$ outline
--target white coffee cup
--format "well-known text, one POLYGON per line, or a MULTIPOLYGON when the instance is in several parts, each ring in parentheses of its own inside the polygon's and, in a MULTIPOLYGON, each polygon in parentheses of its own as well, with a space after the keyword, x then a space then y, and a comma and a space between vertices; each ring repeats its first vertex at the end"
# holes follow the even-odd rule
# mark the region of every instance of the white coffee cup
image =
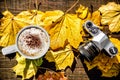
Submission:
POLYGON ((13 45, 3 48, 2 49, 2 53, 3 55, 7 55, 13 53, 18 52, 23 56, 28 59, 36 59, 40 58, 44 55, 45 55, 49 48, 50 44, 50 39, 48 34, 42 27, 34 25, 29 25, 31 26, 27 26, 20 30, 17 35, 16 38, 16 43, 13 45), (38 35, 37 33, 38 31, 38 35), (37 44, 37 48, 36 46, 37 44))

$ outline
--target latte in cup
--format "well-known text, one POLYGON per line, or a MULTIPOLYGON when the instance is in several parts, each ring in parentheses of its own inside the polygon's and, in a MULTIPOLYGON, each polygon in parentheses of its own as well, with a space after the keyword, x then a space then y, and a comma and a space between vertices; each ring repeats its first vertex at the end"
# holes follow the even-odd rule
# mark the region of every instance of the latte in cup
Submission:
POLYGON ((50 44, 50 39, 48 34, 46 30, 43 28, 39 26, 35 25, 30 25, 25 27, 19 31, 16 37, 16 41, 15 44, 2 48, 2 50, 1 50, 3 55, 6 55, 11 54, 17 52, 21 54, 19 55, 21 55, 28 59, 36 59, 40 58, 44 55, 45 55, 49 48, 50 44))
POLYGON ((36 27, 31 27, 29 28, 25 28, 25 30, 21 30, 23 31, 18 35, 17 41, 17 45, 19 50, 23 55, 28 56, 32 56, 30 57, 34 56, 37 56, 41 54, 45 51, 48 46, 49 40, 48 42, 48 37, 43 30, 36 27))

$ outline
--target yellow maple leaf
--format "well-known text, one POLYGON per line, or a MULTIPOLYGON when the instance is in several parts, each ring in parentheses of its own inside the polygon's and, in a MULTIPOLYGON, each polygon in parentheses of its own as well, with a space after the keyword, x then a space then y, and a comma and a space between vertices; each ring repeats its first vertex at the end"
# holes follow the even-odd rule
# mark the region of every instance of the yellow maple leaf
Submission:
POLYGON ((107 56, 103 53, 101 53, 96 57, 95 58, 92 62, 90 62, 84 61, 86 65, 88 68, 88 70, 90 70, 95 67, 97 67, 102 71, 106 72, 112 67, 113 63, 118 63, 117 59, 115 58, 117 57, 111 58, 107 56))
POLYGON ((101 20, 101 16, 99 11, 97 10, 98 11, 94 11, 92 14, 91 21, 95 22, 93 23, 96 24, 98 26, 100 26, 101 20))
POLYGON ((84 60, 84 62, 86 65, 88 70, 90 70, 94 68, 94 67, 98 67, 97 66, 98 61, 95 61, 95 60, 91 62, 89 62, 86 60, 84 60))
POLYGON ((110 25, 109 26, 109 30, 112 32, 119 32, 120 30, 120 13, 119 16, 118 16, 114 19, 112 21, 110 25))
POLYGON ((44 24, 42 24, 46 27, 47 27, 53 23, 60 17, 64 14, 64 12, 60 10, 54 10, 52 11, 46 11, 44 15, 43 15, 41 20, 42 20, 44 24))
POLYGON ((2 13, 4 16, 4 18, 11 18, 15 16, 7 10, 2 13))
POLYGON ((101 71, 107 72, 108 70, 111 69, 112 65, 114 65, 114 63, 117 63, 118 64, 118 62, 116 57, 111 58, 111 57, 107 56, 104 54, 99 57, 99 60, 98 60, 99 62, 98 62, 98 65, 97 65, 99 69, 100 69, 101 71), (101 60, 100 59, 101 59, 101 60), (99 60, 100 60, 100 61, 99 60))
POLYGON ((18 54, 16 54, 16 58, 17 62, 18 62, 16 66, 13 67, 13 71, 15 71, 16 75, 22 76, 22 79, 25 80, 23 79, 28 79, 35 75, 37 71, 38 68, 36 67, 39 66, 42 64, 42 58, 35 60, 30 60, 26 59, 22 56, 21 56, 18 54))
POLYGON ((88 15, 89 12, 88 7, 86 7, 82 5, 80 5, 78 9, 76 11, 77 16, 81 19, 85 19, 88 15))
POLYGON ((67 43, 71 43, 69 44, 71 45, 75 48, 79 48, 78 47, 80 43, 81 42, 83 41, 82 37, 83 29, 81 23, 81 19, 77 18, 77 16, 73 14, 66 14, 64 15, 58 19, 55 21, 57 22, 55 22, 49 26, 45 27, 50 29, 48 29, 48 33, 50 34, 51 41, 51 45, 50 47, 54 50, 60 48, 64 48, 64 47, 67 43))
POLYGON ((116 56, 119 63, 120 63, 120 40, 119 40, 116 38, 110 38, 110 39, 115 46, 117 47, 118 51, 117 55, 116 56))
POLYGON ((119 74, 120 68, 120 64, 115 64, 110 68, 112 69, 110 69, 106 72, 102 72, 102 76, 107 77, 115 77, 119 74))
POLYGON ((56 68, 57 70, 61 70, 66 68, 67 66, 71 67, 72 64, 74 59, 74 55, 70 45, 68 45, 64 48, 66 49, 55 51, 51 51, 53 50, 48 51, 48 52, 45 57, 49 62, 55 62, 56 68))
POLYGON ((120 5, 113 2, 110 2, 106 5, 102 5, 99 9, 99 10, 102 14, 102 18, 101 21, 102 25, 109 25, 109 30, 112 32, 119 32, 120 30, 120 5))
POLYGON ((0 46, 4 46, 3 47, 14 44, 15 42, 16 35, 20 29, 29 24, 30 23, 27 23, 23 21, 22 22, 19 18, 18 20, 18 17, 14 16, 13 14, 8 11, 4 11, 6 12, 3 12, 4 17, 1 19, 0 34, 1 35, 0 42, 0 46))
POLYGON ((24 11, 20 12, 17 16, 20 20, 29 22, 29 24, 36 25, 44 26, 43 25, 43 23, 41 19, 44 14, 44 12, 36 10, 27 10, 29 11, 24 11))

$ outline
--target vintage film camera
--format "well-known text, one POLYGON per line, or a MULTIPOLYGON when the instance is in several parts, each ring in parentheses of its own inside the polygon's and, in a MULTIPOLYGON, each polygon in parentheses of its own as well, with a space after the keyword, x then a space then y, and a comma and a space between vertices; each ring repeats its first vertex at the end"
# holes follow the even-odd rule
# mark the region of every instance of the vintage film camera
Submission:
POLYGON ((86 31, 93 37, 92 40, 89 41, 79 46, 79 49, 78 49, 81 54, 82 55, 89 61, 91 61, 102 51, 107 55, 111 57, 111 58, 117 54, 118 50, 112 43, 109 39, 106 34, 105 34, 94 24, 90 21, 86 21, 84 25, 83 26, 86 31))

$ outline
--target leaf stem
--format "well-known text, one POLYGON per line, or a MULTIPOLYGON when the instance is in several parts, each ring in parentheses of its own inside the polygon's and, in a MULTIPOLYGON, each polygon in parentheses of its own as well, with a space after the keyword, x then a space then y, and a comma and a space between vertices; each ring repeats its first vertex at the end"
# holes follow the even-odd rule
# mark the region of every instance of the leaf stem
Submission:
POLYGON ((4 5, 6 10, 8 10, 8 9, 7 5, 6 0, 4 0, 4 5))
POLYGON ((37 2, 35 2, 36 4, 35 7, 36 5, 36 10, 38 10, 38 0, 34 0, 37 2))
POLYGON ((80 0, 77 0, 65 13, 66 14, 67 13, 75 7, 79 1, 80 0))
POLYGON ((31 0, 29 0, 29 4, 28 7, 30 11, 31 9, 31 0))

